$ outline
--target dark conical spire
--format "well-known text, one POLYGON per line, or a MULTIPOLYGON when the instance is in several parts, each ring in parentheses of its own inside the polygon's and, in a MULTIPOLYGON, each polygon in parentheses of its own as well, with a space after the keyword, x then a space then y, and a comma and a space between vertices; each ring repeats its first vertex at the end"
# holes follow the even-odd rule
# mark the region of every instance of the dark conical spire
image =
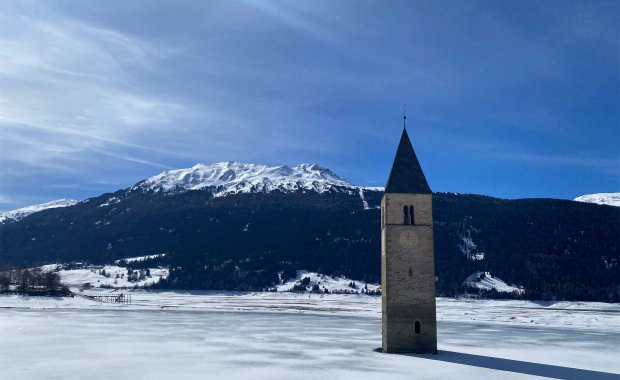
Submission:
POLYGON ((413 148, 405 127, 403 131, 390 174, 384 193, 403 193, 426 194, 430 194, 431 191, 413 148))

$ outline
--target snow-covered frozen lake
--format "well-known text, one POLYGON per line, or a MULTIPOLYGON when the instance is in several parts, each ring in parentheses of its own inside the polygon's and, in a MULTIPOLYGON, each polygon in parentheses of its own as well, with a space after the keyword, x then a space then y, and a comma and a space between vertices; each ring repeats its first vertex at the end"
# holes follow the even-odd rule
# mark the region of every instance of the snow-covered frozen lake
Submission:
POLYGON ((102 304, 81 298, 61 299, 9 296, 0 297, 0 370, 2 379, 227 379, 436 379, 447 378, 470 379, 517 379, 541 377, 572 379, 619 379, 620 369, 617 359, 620 346, 619 305, 580 303, 539 304, 520 301, 464 301, 438 298, 439 355, 386 355, 375 351, 381 343, 380 297, 333 295, 323 297, 291 294, 227 294, 156 292, 132 291, 133 305, 102 304))

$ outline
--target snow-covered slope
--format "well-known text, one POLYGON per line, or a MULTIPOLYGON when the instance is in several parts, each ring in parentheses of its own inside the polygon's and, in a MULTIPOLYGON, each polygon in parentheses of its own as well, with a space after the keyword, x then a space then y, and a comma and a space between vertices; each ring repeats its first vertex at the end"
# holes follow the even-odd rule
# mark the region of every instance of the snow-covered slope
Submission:
POLYGON ((198 164, 190 168, 184 169, 169 170, 140 182, 135 185, 131 190, 137 190, 159 192, 172 192, 192 190, 211 190, 216 197, 224 196, 230 194, 280 191, 285 192, 292 192, 302 190, 315 191, 321 193, 332 190, 347 188, 354 190, 360 188, 351 184, 335 174, 328 169, 315 164, 302 164, 294 167, 284 166, 271 166, 230 162, 221 162, 207 165, 198 164))
POLYGON ((613 206, 620 207, 620 193, 602 193, 583 195, 578 197, 573 200, 575 201, 589 203, 593 203, 603 205, 609 205, 613 206))
POLYGON ((523 293, 525 291, 523 289, 513 285, 512 286, 507 284, 499 278, 492 276, 490 272, 476 272, 466 278, 462 285, 483 290, 489 290, 494 289, 498 292, 503 293, 511 293, 515 292, 519 293, 523 293))
POLYGON ((284 292, 292 291, 296 285, 300 290, 302 285, 309 292, 314 285, 318 285, 320 292, 339 293, 368 293, 377 294, 380 289, 380 285, 353 280, 345 277, 334 277, 304 270, 298 270, 295 278, 286 280, 282 279, 283 283, 277 286, 277 292, 284 292), (307 278, 307 283, 304 284, 303 279, 307 278))
POLYGON ((158 254, 141 256, 130 257, 122 259, 116 260, 115 261, 117 264, 123 261, 126 263, 134 263, 143 261, 151 259, 158 258, 166 256, 166 253, 160 253, 162 254, 158 254))
POLYGON ((53 208, 65 207, 74 205, 78 203, 78 201, 69 199, 61 199, 45 203, 33 205, 10 211, 2 213, 0 213, 0 224, 11 221, 17 221, 22 219, 27 216, 32 214, 38 212, 48 209, 53 208))
POLYGON ((130 288, 136 286, 142 287, 151 285, 157 283, 162 278, 166 279, 169 274, 169 270, 165 268, 149 268, 149 276, 144 275, 145 271, 136 270, 134 274, 134 279, 130 281, 127 267, 112 265, 108 265, 101 267, 91 267, 76 269, 61 269, 63 265, 53 264, 41 266, 43 271, 55 271, 60 277, 63 284, 70 287, 79 287, 89 283, 93 287, 98 288, 102 286, 114 288, 130 288))

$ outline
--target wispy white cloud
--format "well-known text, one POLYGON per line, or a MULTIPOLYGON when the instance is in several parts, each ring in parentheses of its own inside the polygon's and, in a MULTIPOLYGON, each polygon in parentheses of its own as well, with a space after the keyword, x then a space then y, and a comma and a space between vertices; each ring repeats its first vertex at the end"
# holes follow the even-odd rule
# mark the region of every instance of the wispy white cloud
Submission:
POLYGON ((102 149, 94 149, 95 151, 104 155, 120 159, 126 161, 150 166, 158 168, 167 169, 172 169, 169 165, 139 158, 127 154, 117 153, 108 150, 102 149))
POLYGON ((251 0, 245 2, 255 9, 271 17, 276 19, 281 23, 288 26, 294 30, 305 34, 319 40, 324 43, 333 44, 334 40, 340 37, 340 33, 334 33, 335 24, 327 22, 320 17, 321 12, 311 11, 303 11, 309 7, 313 7, 311 3, 301 4, 297 4, 294 2, 263 1, 251 0))
POLYGON ((13 197, 3 194, 0 193, 0 204, 9 205, 19 204, 21 201, 21 199, 17 199, 13 197))
MULTIPOLYGON (((615 36, 600 37, 617 24, 617 17, 608 17, 592 6, 592 22, 582 23, 584 12, 564 11, 554 2, 531 6, 528 11, 511 12, 513 6, 455 3, 448 7, 430 2, 395 2, 391 8, 375 2, 341 1, 316 1, 301 3, 287 1, 191 2, 184 3, 139 1, 128 3, 54 1, 0 1, 0 185, 4 194, 47 193, 40 184, 79 184, 85 191, 59 195, 79 199, 126 186, 165 168, 211 161, 235 160, 276 164, 317 161, 356 181, 385 176, 400 127, 401 103, 408 103, 414 145, 428 158, 430 175, 445 168, 432 166, 443 157, 466 157, 481 164, 490 159, 510 168, 516 163, 553 167, 605 172, 616 170, 612 160, 581 159, 567 153, 582 152, 584 157, 614 157, 618 150, 609 142, 616 136, 617 104, 617 51, 615 36), (595 34, 586 28, 595 24, 595 34), (594 124, 600 132, 590 133, 594 124)), ((471 166, 457 168, 464 178, 471 174, 471 166)))
MULTIPOLYGON (((0 81, 2 85, 0 96, 0 144, 2 148, 2 167, 21 164, 33 169, 55 167, 60 170, 64 164, 69 171, 76 166, 65 164, 77 155, 88 155, 97 147, 137 145, 134 138, 147 130, 153 132, 174 120, 182 119, 192 113, 185 105, 154 92, 146 92, 136 78, 137 74, 149 73, 156 78, 158 74, 158 68, 170 53, 165 47, 153 46, 137 38, 115 31, 69 19, 50 10, 41 18, 41 12, 32 11, 32 3, 24 3, 23 7, 12 5, 0 14, 0 81)), ((117 158, 150 165, 154 164, 146 160, 118 154, 117 158)))

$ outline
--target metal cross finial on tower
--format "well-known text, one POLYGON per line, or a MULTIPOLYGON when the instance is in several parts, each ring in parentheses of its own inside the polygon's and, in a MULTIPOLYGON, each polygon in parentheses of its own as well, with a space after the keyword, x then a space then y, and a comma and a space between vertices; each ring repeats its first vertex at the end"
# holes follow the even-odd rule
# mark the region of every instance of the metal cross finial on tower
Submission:
POLYGON ((403 128, 406 129, 406 104, 404 104, 403 115, 403 128))

